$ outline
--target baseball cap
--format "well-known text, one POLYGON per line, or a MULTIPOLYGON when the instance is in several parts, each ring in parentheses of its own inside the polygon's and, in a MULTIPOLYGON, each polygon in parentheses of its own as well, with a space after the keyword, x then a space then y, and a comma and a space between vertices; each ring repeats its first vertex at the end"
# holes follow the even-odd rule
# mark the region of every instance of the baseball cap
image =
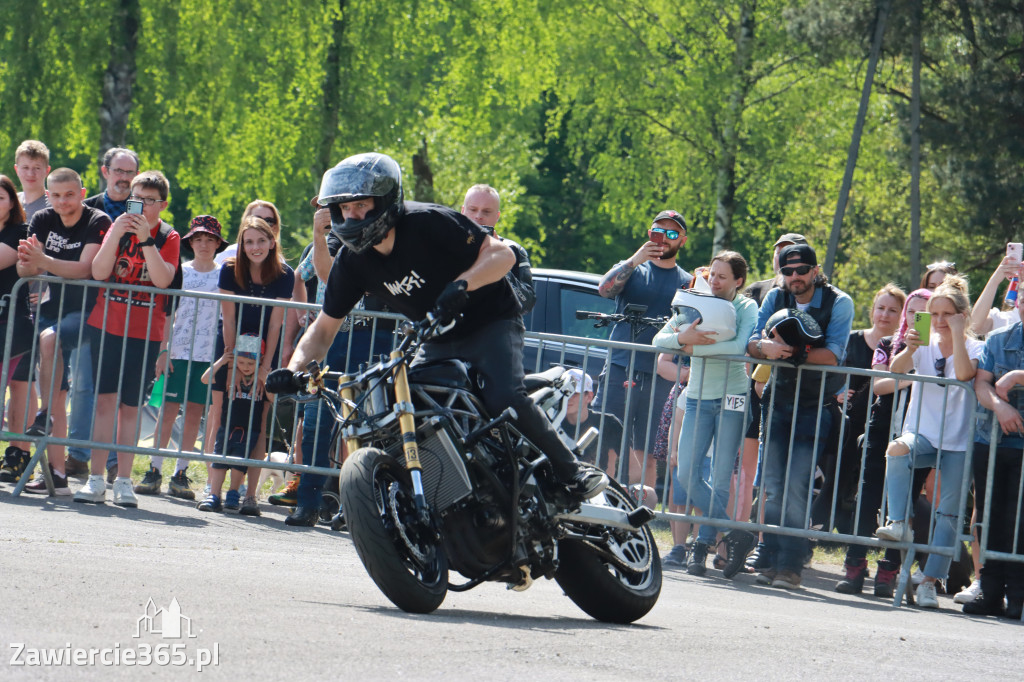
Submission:
POLYGON ((563 377, 567 375, 571 377, 574 383, 575 392, 593 392, 594 388, 594 383, 592 378, 581 370, 577 368, 570 368, 564 373, 563 377))
POLYGON ((684 233, 687 229, 684 217, 679 213, 673 210, 663 210, 657 214, 652 222, 655 223, 662 220, 671 220, 678 224, 683 229, 684 233))
POLYGON ((258 360, 258 355, 262 355, 265 351, 265 344, 262 338, 258 336, 250 334, 246 334, 238 337, 234 352, 236 356, 249 358, 254 360, 258 360))
POLYGON ((804 244, 792 244, 782 249, 779 255, 779 267, 798 265, 803 265, 818 266, 815 250, 805 242, 804 244))
POLYGON ((783 235, 775 242, 774 247, 777 247, 781 244, 808 244, 807 240, 802 234, 796 233, 787 233, 783 235))
POLYGON ((190 222, 190 231, 181 239, 189 240, 197 234, 202 233, 208 234, 217 238, 220 242, 220 247, 223 247, 227 242, 222 236, 222 228, 220 223, 215 217, 208 215, 201 215, 193 218, 190 222))

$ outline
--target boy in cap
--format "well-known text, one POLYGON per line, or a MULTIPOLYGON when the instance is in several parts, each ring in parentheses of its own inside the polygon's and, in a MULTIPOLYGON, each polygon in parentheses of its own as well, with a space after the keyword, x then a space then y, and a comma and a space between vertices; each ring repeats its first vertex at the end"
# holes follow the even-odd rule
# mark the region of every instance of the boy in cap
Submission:
POLYGON ((576 391, 569 399, 563 429, 573 440, 577 440, 591 427, 597 428, 600 436, 581 453, 581 460, 596 464, 600 469, 607 469, 610 459, 617 458, 617 453, 622 441, 622 425, 619 419, 613 415, 590 410, 589 407, 594 399, 594 383, 590 375, 577 368, 573 368, 566 371, 575 381, 576 391))

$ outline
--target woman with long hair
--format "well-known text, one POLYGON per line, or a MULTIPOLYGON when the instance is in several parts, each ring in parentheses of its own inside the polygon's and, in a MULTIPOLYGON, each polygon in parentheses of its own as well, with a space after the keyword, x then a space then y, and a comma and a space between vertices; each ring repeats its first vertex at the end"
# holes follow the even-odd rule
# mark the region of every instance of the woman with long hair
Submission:
MULTIPOLYGON (((969 394, 964 388, 935 383, 913 382, 902 435, 890 443, 886 452, 886 475, 888 523, 875 531, 876 537, 895 542, 908 542, 914 539, 909 516, 911 508, 914 469, 936 466, 941 477, 939 500, 934 517, 934 530, 931 544, 952 547, 958 534, 956 523, 960 511, 968 433, 974 414, 970 407, 969 394)), ((930 340, 924 345, 921 334, 912 325, 906 332, 906 348, 892 360, 892 372, 904 373, 913 368, 917 374, 951 378, 962 382, 974 380, 984 344, 969 336, 970 304, 966 279, 948 274, 929 299, 927 309, 931 316, 930 340)), ((924 608, 938 608, 936 581, 947 577, 951 558, 931 553, 924 569, 924 580, 916 589, 917 604, 924 608)))
MULTIPOLYGON (((731 480, 745 429, 746 410, 744 400, 748 384, 744 363, 706 356, 741 355, 756 323, 757 305, 753 300, 739 293, 746 279, 747 263, 741 255, 732 251, 722 251, 712 259, 709 281, 712 295, 731 303, 735 314, 735 337, 718 342, 713 332, 698 330, 700 320, 690 323, 684 313, 673 316, 653 340, 654 346, 681 351, 692 356, 689 382, 687 386, 683 419, 678 444, 678 481, 685 488, 689 502, 704 512, 705 520, 687 560, 687 572, 693 575, 704 575, 708 549, 716 547, 719 529, 713 519, 729 519, 728 502, 731 480), (713 443, 710 482, 702 476, 702 461, 713 443)), ((727 551, 727 558, 722 570, 725 578, 732 578, 742 567, 755 542, 754 536, 745 530, 733 530, 723 538, 727 551)))
MULTIPOLYGON (((227 358, 214 376, 211 402, 212 432, 228 434, 235 428, 249 429, 249 424, 221 424, 218 418, 222 411, 223 395, 232 395, 227 386, 237 387, 243 379, 230 360, 235 351, 237 339, 244 337, 255 337, 262 340, 264 350, 258 353, 253 394, 257 401, 262 397, 267 376, 278 361, 278 348, 286 310, 281 307, 270 307, 261 302, 241 303, 222 301, 222 332, 219 337, 215 357, 227 358)), ((295 280, 293 270, 281 260, 278 242, 272 229, 261 217, 249 216, 242 221, 238 234, 235 257, 228 258, 221 267, 218 287, 221 294, 252 297, 257 300, 287 301, 291 298, 295 280)), ((242 476, 233 475, 231 488, 225 497, 223 508, 239 510, 242 515, 260 515, 256 498, 260 470, 249 467, 246 499, 241 502, 238 491, 242 476)), ((198 505, 203 510, 218 510, 222 507, 217 489, 198 505)), ((252 459, 261 459, 265 452, 264 438, 260 437, 255 448, 246 448, 252 459)), ((253 423, 265 424, 270 402, 263 400, 261 414, 249 416, 253 423)))

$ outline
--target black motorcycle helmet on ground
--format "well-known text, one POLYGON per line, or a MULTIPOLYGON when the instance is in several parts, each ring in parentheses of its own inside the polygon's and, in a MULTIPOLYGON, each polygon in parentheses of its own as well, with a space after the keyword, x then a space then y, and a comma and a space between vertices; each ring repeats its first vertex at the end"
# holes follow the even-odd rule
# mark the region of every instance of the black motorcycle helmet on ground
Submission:
POLYGON ((765 333, 770 337, 773 331, 777 333, 780 340, 796 349, 794 354, 790 359, 795 366, 806 360, 808 349, 825 346, 825 336, 818 324, 811 315, 796 308, 786 308, 777 311, 769 318, 765 325, 765 333))
POLYGON ((364 153, 346 158, 324 174, 318 196, 318 204, 329 207, 332 223, 332 230, 347 247, 359 253, 381 242, 391 228, 395 226, 404 212, 404 201, 401 168, 390 156, 377 153, 364 153), (368 198, 374 198, 374 208, 362 220, 344 219, 340 204, 368 198))

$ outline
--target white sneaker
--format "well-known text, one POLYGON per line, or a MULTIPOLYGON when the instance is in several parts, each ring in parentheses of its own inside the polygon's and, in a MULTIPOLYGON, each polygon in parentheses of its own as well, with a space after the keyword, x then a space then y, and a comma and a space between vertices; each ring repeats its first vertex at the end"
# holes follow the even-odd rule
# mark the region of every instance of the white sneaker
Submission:
POLYGON ((914 536, 913 531, 909 524, 905 521, 890 521, 887 525, 878 528, 875 532, 875 536, 881 539, 896 542, 912 542, 914 536))
POLYGON ((113 501, 115 505, 125 507, 136 508, 138 505, 138 500, 134 492, 132 481, 129 477, 117 477, 113 484, 113 501))
POLYGON ((981 593, 981 585, 979 579, 975 579, 970 585, 959 592, 953 598, 954 603, 959 604, 966 604, 974 601, 981 593))
POLYGON ((916 601, 918 606, 922 608, 939 609, 939 604, 937 598, 936 586, 935 582, 930 582, 926 581, 921 583, 917 588, 916 593, 916 601))
POLYGON ((84 485, 73 495, 73 501, 78 502, 85 502, 101 504, 105 503, 106 499, 106 483, 103 475, 90 475, 84 485))
POLYGON ((925 577, 922 571, 918 568, 912 573, 911 577, 911 581, 912 585, 916 587, 924 582, 925 577))

